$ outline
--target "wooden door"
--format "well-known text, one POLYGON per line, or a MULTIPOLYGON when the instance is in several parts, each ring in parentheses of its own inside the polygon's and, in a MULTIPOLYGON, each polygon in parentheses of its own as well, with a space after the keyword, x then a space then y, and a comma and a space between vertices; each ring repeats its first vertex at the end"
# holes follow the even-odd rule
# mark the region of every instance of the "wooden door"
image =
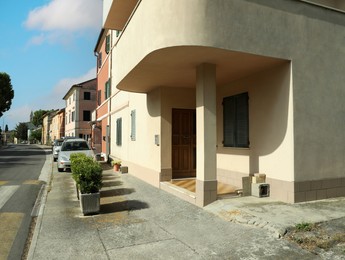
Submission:
POLYGON ((172 114, 172 178, 181 178, 196 177, 196 113, 194 109, 173 109, 172 114))

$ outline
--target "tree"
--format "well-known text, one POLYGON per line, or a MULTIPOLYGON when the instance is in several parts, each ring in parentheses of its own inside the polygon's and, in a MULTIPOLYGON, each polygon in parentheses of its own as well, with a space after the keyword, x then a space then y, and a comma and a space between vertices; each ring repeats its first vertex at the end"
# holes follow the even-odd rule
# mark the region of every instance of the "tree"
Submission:
MULTIPOLYGON (((31 124, 32 122, 35 126, 39 127, 37 126, 43 125, 43 115, 50 111, 51 110, 40 110, 42 109, 35 111, 33 114, 31 124)), ((31 114, 30 117, 31 119, 31 114)))
POLYGON ((36 141, 35 142, 41 141, 42 135, 42 129, 36 129, 38 130, 33 130, 30 136, 30 140, 31 138, 30 142, 36 141))
POLYGON ((0 72, 0 117, 2 117, 3 113, 9 110, 11 106, 12 102, 12 100, 14 97, 14 91, 12 87, 10 76, 6 73, 2 72, 0 72))
POLYGON ((16 135, 15 135, 18 139, 23 140, 27 140, 27 136, 28 128, 26 123, 19 123, 16 127, 15 129, 16 133, 16 135))

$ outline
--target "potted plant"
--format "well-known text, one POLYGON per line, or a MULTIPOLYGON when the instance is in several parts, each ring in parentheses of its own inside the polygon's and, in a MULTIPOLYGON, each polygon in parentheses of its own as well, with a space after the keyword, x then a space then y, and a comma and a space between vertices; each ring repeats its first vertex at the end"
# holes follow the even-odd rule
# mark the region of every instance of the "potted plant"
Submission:
POLYGON ((120 169, 121 164, 121 160, 113 160, 112 159, 111 164, 114 168, 114 171, 118 172, 120 169))
POLYGON ((94 213, 98 213, 100 210, 100 190, 102 186, 102 168, 99 162, 95 161, 94 158, 88 156, 82 153, 75 153, 70 155, 72 176, 76 183, 78 189, 80 193, 80 202, 82 213, 86 215, 94 213))

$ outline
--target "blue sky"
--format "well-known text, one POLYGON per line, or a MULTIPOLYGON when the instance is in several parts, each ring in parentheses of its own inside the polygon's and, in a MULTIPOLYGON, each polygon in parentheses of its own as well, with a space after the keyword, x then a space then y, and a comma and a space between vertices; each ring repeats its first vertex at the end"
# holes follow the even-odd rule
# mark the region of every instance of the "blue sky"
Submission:
POLYGON ((5 72, 10 75, 15 94, 11 108, 0 120, 1 129, 6 123, 11 130, 20 122, 25 122, 29 121, 30 112, 42 109, 53 109, 62 108, 66 105, 62 99, 69 88, 73 85, 96 77, 96 58, 93 52, 101 28, 102 18, 102 0, 32 0, 28 1, 18 0, 2 0, 0 4, 0 72, 5 72))

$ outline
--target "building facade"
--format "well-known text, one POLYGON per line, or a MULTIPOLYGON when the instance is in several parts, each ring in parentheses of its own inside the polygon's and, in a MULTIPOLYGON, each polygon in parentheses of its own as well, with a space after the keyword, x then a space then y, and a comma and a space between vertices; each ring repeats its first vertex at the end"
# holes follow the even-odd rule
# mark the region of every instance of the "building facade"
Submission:
POLYGON ((110 154, 110 119, 111 121, 110 112, 110 104, 112 92, 111 81, 111 70, 112 54, 112 47, 119 35, 118 32, 106 29, 102 29, 101 31, 96 45, 94 51, 97 55, 97 107, 95 111, 95 117, 93 123, 93 133, 95 146, 98 152, 103 154, 105 158, 110 154))
POLYGON ((91 140, 91 130, 92 124, 89 123, 92 121, 91 115, 96 107, 96 94, 97 84, 96 79, 92 79, 72 86, 63 98, 66 102, 65 113, 65 136, 72 136, 82 138, 86 140, 91 140))
POLYGON ((64 132, 65 126, 65 109, 63 108, 64 109, 57 110, 53 116, 52 117, 50 129, 51 129, 51 134, 52 140, 60 139, 61 138, 65 136, 65 130, 64 132))
POLYGON ((110 157, 121 159, 128 168, 129 173, 155 186, 169 190, 164 183, 179 178, 196 178, 196 189, 194 193, 179 194, 180 197, 200 206, 206 205, 217 199, 217 182, 225 182, 244 189, 243 179, 256 173, 265 173, 272 198, 291 203, 345 196, 345 158, 344 89, 345 75, 342 70, 345 66, 344 52, 345 22, 342 1, 228 0, 163 0, 138 0, 120 1, 104 0, 103 28, 122 31, 112 48, 110 73, 112 90, 109 107, 111 135, 110 140, 110 157))

